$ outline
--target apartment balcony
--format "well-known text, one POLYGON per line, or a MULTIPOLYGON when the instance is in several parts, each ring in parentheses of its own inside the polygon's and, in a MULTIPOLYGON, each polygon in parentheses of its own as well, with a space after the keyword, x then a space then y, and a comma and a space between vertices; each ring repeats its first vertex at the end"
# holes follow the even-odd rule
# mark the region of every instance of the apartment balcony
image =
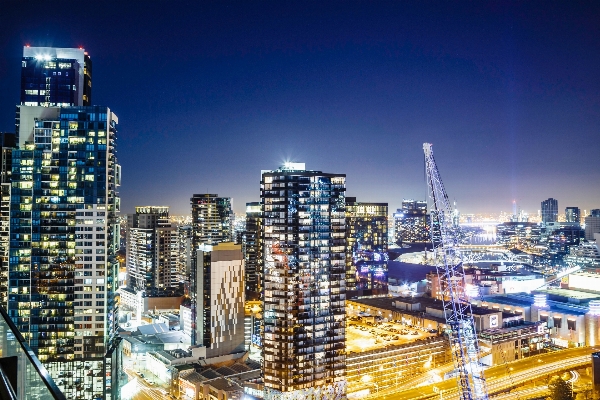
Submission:
POLYGON ((67 400, 53 381, 49 374, 29 347, 21 334, 10 319, 4 309, 0 306, 0 343, 7 344, 2 350, 2 357, 0 357, 0 398, 11 400, 32 399, 67 400))

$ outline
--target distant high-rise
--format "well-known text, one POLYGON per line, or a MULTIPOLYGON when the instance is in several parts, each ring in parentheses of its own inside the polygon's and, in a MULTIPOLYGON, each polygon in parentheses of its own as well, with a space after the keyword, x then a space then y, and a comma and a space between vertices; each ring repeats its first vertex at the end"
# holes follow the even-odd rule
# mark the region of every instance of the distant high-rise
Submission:
POLYGON ((592 209, 589 215, 585 219, 585 240, 594 240, 594 233, 600 233, 600 209, 592 209))
POLYGON ((404 199, 402 202, 402 209, 398 209, 393 215, 395 223, 395 240, 397 244, 408 243, 427 243, 431 241, 430 232, 430 219, 427 213, 427 201, 409 200, 404 199))
POLYGON ((194 248, 201 244, 215 244, 232 241, 232 213, 231 198, 227 197, 220 197, 216 194, 195 194, 191 197, 193 240, 194 248))
POLYGON ((378 294, 387 293, 388 236, 387 232, 388 216, 388 203, 369 203, 357 202, 355 197, 346 197, 346 283, 348 296, 378 294))
POLYGON ((155 291, 176 286, 178 281, 177 270, 179 254, 179 246, 177 236, 177 228, 172 226, 169 220, 169 207, 163 206, 137 206, 134 214, 128 215, 127 232, 127 247, 126 261, 129 289, 144 290, 150 294, 155 291))
POLYGON ((244 352, 244 264, 241 246, 230 242, 213 245, 201 245, 197 253, 197 270, 196 274, 198 281, 196 297, 198 303, 195 308, 200 310, 197 321, 197 344, 206 347, 206 357, 209 358, 244 352))
POLYGON ((551 198, 548 199, 541 202, 541 210, 542 222, 546 223, 547 222, 558 222, 558 200, 551 198))
POLYGON ((30 47, 25 46, 23 50, 21 77, 21 87, 20 104, 27 106, 42 106, 46 107, 57 106, 91 106, 91 85, 92 65, 90 57, 84 49, 78 48, 30 47))
POLYGON ((321 397, 337 398, 345 395, 345 298, 346 292, 345 275, 345 175, 306 170, 303 163, 288 163, 275 171, 263 171, 261 183, 262 226, 260 239, 263 251, 264 294, 263 301, 264 332, 263 337, 265 399, 321 397))
POLYGON ((581 216, 580 209, 577 207, 566 207, 565 212, 565 216, 566 222, 573 222, 580 223, 581 221, 581 216))
POLYGON ((118 388, 116 372, 118 352, 114 351, 117 307, 115 296, 118 272, 119 225, 116 218, 120 203, 116 187, 120 184, 120 169, 116 157, 117 116, 106 107, 48 107, 33 120, 21 120, 23 126, 29 126, 20 148, 12 151, 10 245, 8 314, 68 398, 114 398, 118 388))
POLYGON ((262 285, 262 250, 259 246, 260 242, 259 239, 261 224, 261 206, 260 202, 246 203, 246 227, 243 235, 242 242, 245 265, 245 291, 247 300, 259 300, 262 285))

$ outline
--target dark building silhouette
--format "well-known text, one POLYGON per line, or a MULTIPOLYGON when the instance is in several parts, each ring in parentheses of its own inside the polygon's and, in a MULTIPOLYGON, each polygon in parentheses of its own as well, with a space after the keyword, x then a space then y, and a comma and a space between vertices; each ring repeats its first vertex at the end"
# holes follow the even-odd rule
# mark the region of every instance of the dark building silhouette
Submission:
POLYGON ((551 198, 548 199, 541 202, 541 212, 542 222, 546 223, 547 222, 558 222, 558 200, 551 198))
POLYGON ((261 226, 261 217, 262 215, 260 202, 251 202, 246 204, 246 227, 243 233, 242 242, 245 264, 245 288, 246 300, 259 300, 262 288, 262 250, 260 246, 259 238, 261 226))
POLYGON ((581 221, 581 213, 579 208, 577 207, 566 207, 565 212, 566 223, 567 222, 573 222, 580 223, 581 221))

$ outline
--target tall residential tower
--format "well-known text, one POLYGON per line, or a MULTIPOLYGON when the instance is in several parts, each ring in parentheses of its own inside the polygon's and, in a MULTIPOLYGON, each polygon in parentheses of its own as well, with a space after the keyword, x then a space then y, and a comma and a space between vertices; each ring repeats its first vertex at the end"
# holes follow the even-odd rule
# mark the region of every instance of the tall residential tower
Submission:
POLYGON ((150 294, 156 291, 176 286, 178 282, 178 273, 177 273, 179 253, 178 233, 177 228, 172 226, 169 220, 169 207, 163 206, 137 206, 134 214, 128 215, 127 228, 127 260, 128 288, 136 290, 143 290, 150 294))
POLYGON ((115 216, 120 207, 117 187, 120 182, 120 169, 116 159, 117 116, 107 107, 47 107, 43 117, 21 122, 20 140, 27 139, 12 155, 12 164, 9 283, 8 314, 54 379, 60 377, 59 386, 68 398, 91 398, 95 396, 111 399, 115 394, 111 389, 115 371, 116 317, 117 307, 114 296, 118 279, 118 264, 116 253, 119 247, 119 226, 115 216))
POLYGON ((345 197, 345 175, 306 170, 303 163, 288 163, 276 171, 263 171, 261 183, 261 203, 263 212, 261 237, 264 259, 264 297, 263 301, 264 329, 263 338, 265 399, 322 397, 337 398, 345 397, 345 296, 346 292, 345 249, 346 240, 345 197))

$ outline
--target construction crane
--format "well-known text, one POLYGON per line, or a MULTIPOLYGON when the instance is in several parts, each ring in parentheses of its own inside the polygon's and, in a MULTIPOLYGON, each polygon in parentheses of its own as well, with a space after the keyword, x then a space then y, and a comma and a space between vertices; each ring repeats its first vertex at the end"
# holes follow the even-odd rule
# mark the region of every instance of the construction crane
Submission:
POLYGON ((488 400, 486 384, 479 355, 479 349, 472 312, 471 305, 465 292, 465 283, 463 266, 458 244, 458 227, 452 223, 452 209, 446 192, 433 156, 432 144, 424 142, 425 165, 429 199, 431 203, 431 235, 436 268, 440 283, 444 313, 449 335, 450 347, 455 368, 461 400, 488 400))

